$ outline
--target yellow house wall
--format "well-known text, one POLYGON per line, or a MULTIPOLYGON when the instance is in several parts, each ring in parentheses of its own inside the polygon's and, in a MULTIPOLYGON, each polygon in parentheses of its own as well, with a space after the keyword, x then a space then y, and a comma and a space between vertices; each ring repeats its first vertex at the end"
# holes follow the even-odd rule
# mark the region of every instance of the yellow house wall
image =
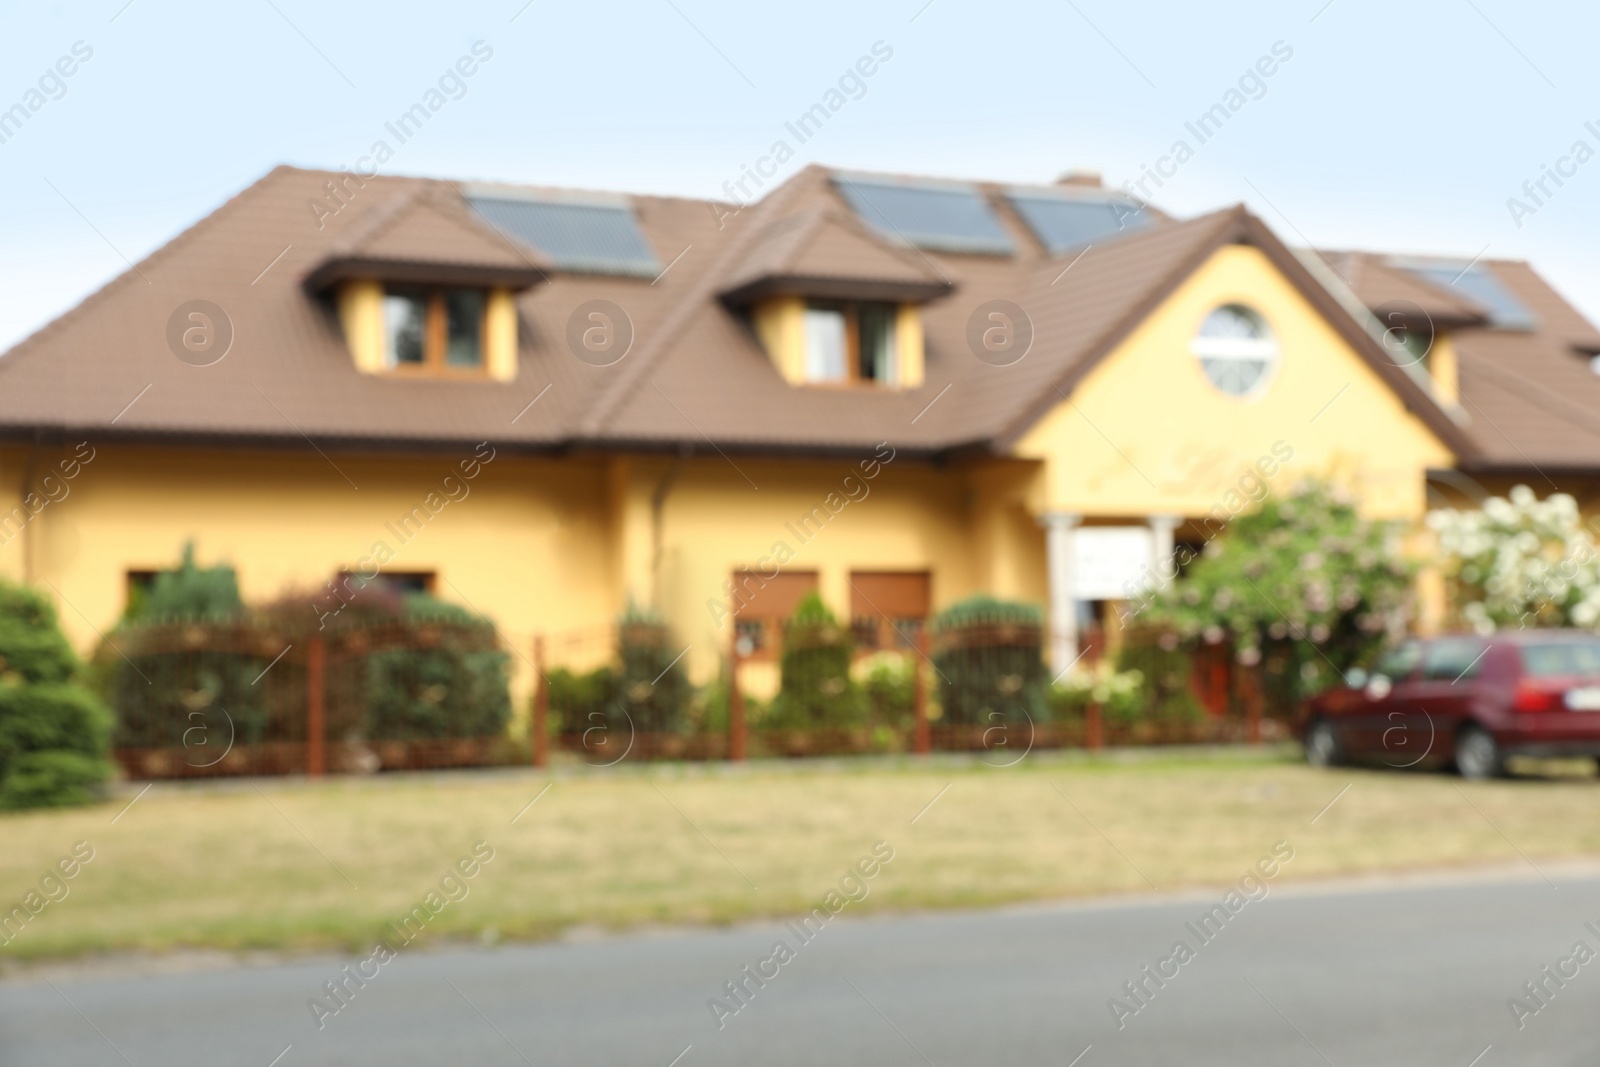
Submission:
POLYGON ((1034 510, 1066 510, 1093 516, 1204 515, 1226 498, 1279 441, 1294 454, 1269 481, 1274 489, 1286 488, 1297 476, 1331 475, 1356 493, 1362 511, 1370 517, 1419 520, 1425 509, 1425 469, 1454 465, 1450 452, 1257 249, 1235 245, 1219 249, 1060 403, 1020 440, 1015 454, 1044 461, 1045 471, 1032 504, 1034 510), (1236 302, 1255 308, 1267 320, 1280 347, 1280 363, 1266 387, 1247 399, 1232 398, 1211 386, 1189 346, 1204 317, 1219 305, 1236 302))
POLYGON ((337 307, 344 333, 357 369, 363 373, 372 374, 382 373, 385 369, 383 314, 384 285, 374 280, 355 280, 342 283, 337 294, 337 307))
POLYGON ((1459 382, 1459 358, 1453 338, 1446 334, 1441 334, 1434 339, 1427 361, 1436 396, 1444 405, 1455 406, 1460 405, 1459 382))
POLYGON ((489 377, 497 381, 513 381, 518 371, 517 326, 517 312, 513 295, 508 289, 498 288, 489 290, 485 313, 485 367, 489 377))
POLYGON ((791 384, 802 384, 805 378, 804 357, 804 298, 797 296, 776 296, 759 301, 751 309, 753 327, 765 350, 784 379, 791 384))
MULTIPOLYGON (((938 469, 897 458, 880 464, 876 478, 864 478, 860 463, 873 457, 868 453, 855 460, 813 462, 736 459, 743 476, 721 457, 696 458, 682 467, 661 510, 663 537, 659 608, 689 651, 686 657, 692 676, 701 681, 714 675, 730 641, 732 620, 721 610, 730 604, 724 588, 736 568, 760 568, 782 543, 793 553, 783 571, 818 571, 820 595, 842 620, 850 615, 852 570, 930 570, 935 611, 980 589, 972 537, 974 498, 963 472, 938 469), (800 519, 819 507, 830 517, 803 530, 800 519)), ((649 498, 670 460, 631 460, 624 483, 628 500, 618 510, 628 517, 621 555, 631 595, 643 604, 651 586, 649 498)))
MULTIPOLYGON (((76 647, 88 654, 125 609, 127 570, 171 567, 190 538, 201 564, 233 563, 246 602, 263 602, 298 590, 306 599, 307 620, 315 620, 314 596, 341 569, 356 569, 380 540, 394 551, 386 571, 435 571, 439 596, 490 615, 515 653, 511 662, 516 693, 528 692, 531 635, 604 626, 614 618, 603 471, 599 461, 525 459, 499 452, 472 480, 452 483, 453 501, 440 486, 473 452, 387 459, 332 457, 358 490, 320 457, 282 453, 227 453, 101 445, 60 502, 50 504, 23 529, 37 542, 31 580, 55 598, 65 630, 76 647), (448 501, 406 542, 390 527, 431 494, 448 501)), ((24 579, 24 537, 14 537, 0 549, 0 573, 24 579)), ((0 473, 8 492, 16 485, 26 453, 8 449, 0 473)), ((323 611, 337 603, 318 596, 323 611)))
POLYGON ((925 342, 920 309, 915 304, 901 304, 896 311, 895 336, 899 372, 898 385, 903 388, 917 388, 923 384, 925 375, 925 342))

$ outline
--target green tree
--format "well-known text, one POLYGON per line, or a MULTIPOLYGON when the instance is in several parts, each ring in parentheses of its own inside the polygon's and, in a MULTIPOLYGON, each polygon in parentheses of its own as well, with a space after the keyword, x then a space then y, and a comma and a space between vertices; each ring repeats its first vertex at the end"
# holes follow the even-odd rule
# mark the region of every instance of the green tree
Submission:
POLYGON ((112 718, 102 703, 80 682, 81 664, 60 630, 54 610, 46 599, 31 589, 0 581, 0 808, 14 809, 88 803, 97 797, 112 772, 108 758, 112 718))
POLYGON ((866 708, 861 689, 850 675, 854 644, 851 633, 840 625, 836 617, 814 591, 801 601, 785 626, 780 665, 780 690, 766 718, 767 725, 780 729, 802 729, 860 726, 864 721, 866 708))
POLYGON ((1155 595, 1148 616, 1153 623, 1169 628, 1186 645, 1230 643, 1241 665, 1262 667, 1267 696, 1276 710, 1284 711, 1370 657, 1389 635, 1401 632, 1409 618, 1412 568, 1400 557, 1394 525, 1363 520, 1346 494, 1324 482, 1311 480, 1235 519, 1190 567, 1186 575, 1155 595))

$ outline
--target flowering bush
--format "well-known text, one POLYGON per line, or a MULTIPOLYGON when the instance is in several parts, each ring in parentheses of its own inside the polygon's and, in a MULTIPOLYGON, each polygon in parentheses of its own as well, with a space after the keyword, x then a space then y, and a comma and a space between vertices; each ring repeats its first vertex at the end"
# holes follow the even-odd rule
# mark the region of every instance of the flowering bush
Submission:
POLYGON ((1600 558, 1590 532, 1583 527, 1575 500, 1570 495, 1557 493, 1540 502, 1526 485, 1513 487, 1509 498, 1488 498, 1479 510, 1440 509, 1429 514, 1428 525, 1436 531, 1448 578, 1454 583, 1454 601, 1461 619, 1482 634, 1506 626, 1600 626, 1600 558))
POLYGON ((1081 716, 1090 702, 1099 705, 1110 722, 1134 722, 1146 711, 1143 673, 1137 670, 1116 670, 1109 660, 1101 659, 1092 669, 1072 672, 1052 686, 1050 696, 1052 711, 1058 720, 1081 716))
POLYGON ((1210 542, 1186 575, 1160 592, 1152 608, 1152 620, 1170 629, 1172 646, 1230 643, 1241 665, 1260 666, 1268 698, 1282 712, 1376 651, 1388 634, 1402 632, 1408 615, 1411 568, 1400 557, 1391 526, 1362 520, 1344 492, 1323 482, 1309 481, 1234 520, 1222 536, 1210 542))

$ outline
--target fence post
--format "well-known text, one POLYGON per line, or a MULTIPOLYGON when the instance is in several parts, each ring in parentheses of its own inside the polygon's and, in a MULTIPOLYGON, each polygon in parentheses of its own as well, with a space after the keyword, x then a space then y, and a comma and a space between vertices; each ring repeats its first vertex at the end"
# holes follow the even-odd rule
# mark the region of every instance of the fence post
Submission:
POLYGON ((1103 742, 1102 712, 1099 703, 1092 700, 1087 705, 1085 711, 1085 744, 1087 749, 1096 750, 1103 748, 1103 742))
POLYGON ((530 728, 531 755, 533 766, 542 768, 548 765, 548 729, 549 687, 545 667, 545 643, 543 634, 535 636, 533 647, 533 664, 536 676, 534 680, 535 687, 530 728))
POLYGON ((1259 744, 1261 740, 1261 725, 1263 696, 1257 674, 1253 670, 1242 672, 1242 677, 1247 718, 1247 737, 1250 744, 1259 744))
POLYGON ((729 717, 728 760, 741 761, 745 759, 746 736, 745 709, 738 681, 739 650, 737 623, 731 629, 731 637, 729 649, 729 717))
POLYGON ((913 660, 913 704, 914 720, 913 751, 922 756, 931 752, 931 730, 928 715, 928 683, 924 662, 927 658, 929 644, 925 624, 918 632, 916 639, 917 658, 913 660))
POLYGON ((307 714, 306 733, 307 773, 309 777, 321 777, 325 770, 325 668, 326 646, 323 636, 318 635, 310 638, 307 647, 307 714))

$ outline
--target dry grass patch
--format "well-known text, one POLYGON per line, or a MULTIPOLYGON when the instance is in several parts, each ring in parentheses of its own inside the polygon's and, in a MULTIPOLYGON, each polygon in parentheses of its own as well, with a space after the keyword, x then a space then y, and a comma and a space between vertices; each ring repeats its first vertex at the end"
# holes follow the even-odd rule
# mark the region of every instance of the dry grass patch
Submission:
POLYGON ((874 842, 884 839, 897 853, 853 911, 887 908, 943 908, 1231 883, 1279 839, 1297 849, 1282 877, 1290 881, 1357 872, 1496 862, 1600 854, 1600 788, 1591 777, 1468 784, 1441 774, 1312 770, 1278 753, 1220 752, 1098 759, 1038 754, 1006 771, 969 763, 658 767, 638 773, 557 775, 545 796, 517 817, 550 779, 527 772, 155 787, 112 825, 129 796, 91 809, 0 816, 0 902, 9 910, 77 840, 91 842, 97 857, 0 952, 0 960, 128 949, 365 947, 420 901, 479 840, 496 850, 462 901, 446 906, 429 925, 429 936, 547 937, 579 923, 615 928, 654 923, 714 923, 807 911, 874 842))

